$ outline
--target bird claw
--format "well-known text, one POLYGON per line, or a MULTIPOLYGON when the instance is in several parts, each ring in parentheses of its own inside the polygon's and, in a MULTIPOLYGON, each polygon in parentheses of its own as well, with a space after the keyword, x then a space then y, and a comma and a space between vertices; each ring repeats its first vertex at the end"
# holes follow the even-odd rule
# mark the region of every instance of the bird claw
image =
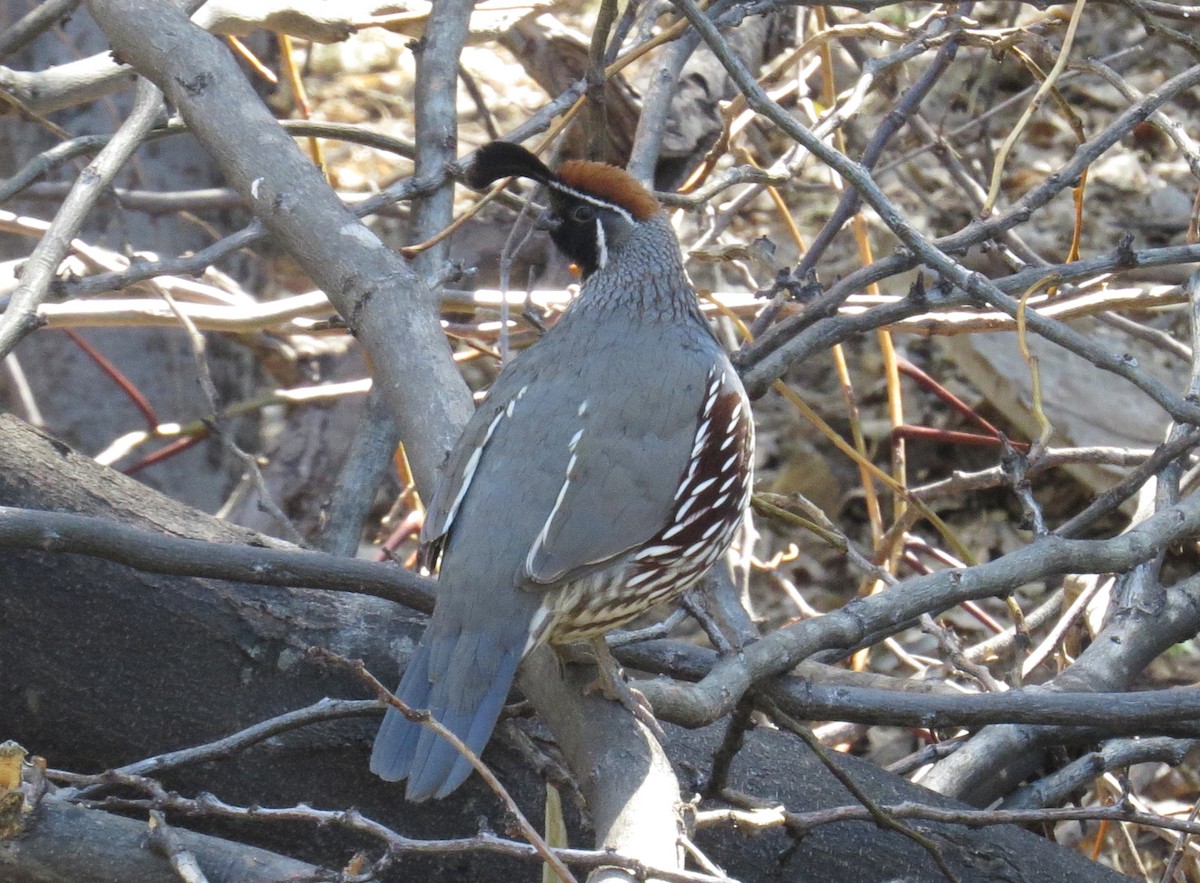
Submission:
POLYGON ((599 691, 607 700, 618 702, 638 720, 660 739, 665 739, 665 734, 654 715, 652 707, 643 693, 632 686, 626 679, 623 671, 612 654, 603 638, 593 640, 593 649, 596 657, 597 677, 584 688, 585 695, 599 691))

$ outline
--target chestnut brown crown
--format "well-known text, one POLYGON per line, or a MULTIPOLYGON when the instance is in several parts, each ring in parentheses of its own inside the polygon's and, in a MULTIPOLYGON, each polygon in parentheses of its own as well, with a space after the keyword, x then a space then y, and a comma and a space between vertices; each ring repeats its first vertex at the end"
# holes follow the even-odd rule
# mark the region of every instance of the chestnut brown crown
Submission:
POLYGON ((503 177, 525 177, 548 187, 552 214, 550 235, 562 252, 580 267, 585 279, 606 265, 610 252, 626 240, 636 225, 646 222, 661 211, 658 201, 650 192, 624 170, 605 163, 577 160, 564 162, 556 174, 526 148, 497 140, 479 150, 466 178, 467 184, 479 190, 503 177))

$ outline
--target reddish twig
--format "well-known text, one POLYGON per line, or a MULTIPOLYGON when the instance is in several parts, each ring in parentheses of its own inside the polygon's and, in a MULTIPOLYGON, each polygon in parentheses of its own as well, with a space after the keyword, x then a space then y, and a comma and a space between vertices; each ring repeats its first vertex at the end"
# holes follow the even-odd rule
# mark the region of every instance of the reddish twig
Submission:
MULTIPOLYGON (((904 424, 893 428, 891 434, 893 438, 897 437, 961 445, 999 447, 1003 444, 1002 436, 993 437, 981 434, 914 425, 904 424)), ((1029 449, 1029 444, 1009 441, 1009 446, 1025 454, 1029 449)))
POLYGON ((78 333, 70 329, 64 329, 64 333, 108 376, 129 399, 140 412, 151 430, 158 426, 160 422, 152 405, 136 386, 115 365, 78 333))
POLYGON ((209 431, 205 430, 194 435, 177 439, 145 457, 134 464, 122 470, 125 475, 133 475, 146 468, 164 461, 177 454, 192 447, 209 436, 209 431))

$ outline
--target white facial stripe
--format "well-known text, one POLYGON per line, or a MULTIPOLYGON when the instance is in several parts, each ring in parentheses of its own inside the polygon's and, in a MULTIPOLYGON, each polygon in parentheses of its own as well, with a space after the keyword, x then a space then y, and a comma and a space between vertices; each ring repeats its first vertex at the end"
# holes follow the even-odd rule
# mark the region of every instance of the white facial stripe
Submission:
POLYGON ((632 225, 637 222, 629 211, 614 203, 608 202, 586 193, 569 187, 558 181, 547 181, 547 185, 563 193, 595 206, 616 212, 632 225))
POLYGON ((603 225, 600 219, 596 217, 595 222, 597 249, 597 267, 602 269, 606 266, 607 260, 607 251, 605 234, 603 225))

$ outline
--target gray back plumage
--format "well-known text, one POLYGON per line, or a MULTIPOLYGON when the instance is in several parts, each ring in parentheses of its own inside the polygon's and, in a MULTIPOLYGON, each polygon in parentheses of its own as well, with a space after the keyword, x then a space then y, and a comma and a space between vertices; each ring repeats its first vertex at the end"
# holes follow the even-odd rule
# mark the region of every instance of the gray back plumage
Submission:
MULTIPOLYGON (((466 554, 490 563, 498 578, 511 572, 517 585, 552 587, 649 539, 662 524, 688 457, 705 378, 714 363, 728 360, 708 327, 685 278, 675 237, 664 216, 648 221, 614 258, 609 272, 592 277, 553 329, 506 368, 470 423, 448 461, 446 472, 428 512, 422 542, 436 542, 446 534, 443 567, 466 554), (577 462, 541 553, 525 569, 524 561, 558 498, 573 453, 577 462), (490 450, 518 451, 520 456, 497 463, 490 450), (491 430, 477 463, 469 461, 491 430), (504 531, 493 531, 496 517, 504 518, 504 531), (570 441, 582 431, 572 451, 570 441)), ((476 573, 476 565, 466 565, 463 572, 476 573)))

